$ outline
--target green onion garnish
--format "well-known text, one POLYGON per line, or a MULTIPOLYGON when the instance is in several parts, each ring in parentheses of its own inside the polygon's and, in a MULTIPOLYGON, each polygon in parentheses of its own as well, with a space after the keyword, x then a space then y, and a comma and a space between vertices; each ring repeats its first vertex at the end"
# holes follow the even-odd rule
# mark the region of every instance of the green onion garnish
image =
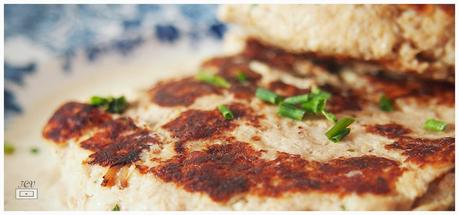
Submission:
POLYGON ((207 82, 205 83, 211 84, 215 86, 224 88, 228 88, 230 87, 230 83, 226 81, 223 77, 205 72, 203 71, 202 71, 197 74, 196 79, 200 81, 207 82))
POLYGON ((263 88, 257 88, 256 93, 256 97, 264 101, 269 102, 273 104, 278 104, 282 99, 282 97, 273 92, 263 88))
POLYGON ((339 120, 338 120, 334 126, 326 132, 326 135, 328 139, 334 142, 338 142, 339 141, 348 134, 349 134, 350 130, 349 128, 346 128, 355 121, 351 118, 344 118, 339 120))
POLYGON ((350 133, 350 129, 348 128, 343 128, 345 129, 341 130, 334 135, 329 138, 331 141, 336 143, 339 142, 339 141, 350 133))
POLYGON ((34 154, 38 154, 39 152, 39 148, 35 147, 32 147, 30 150, 31 153, 34 154))
POLYGON ((306 102, 301 104, 301 107, 309 112, 316 113, 318 113, 324 110, 326 100, 325 100, 318 98, 313 98, 306 102))
POLYGON ((90 98, 90 105, 98 107, 101 107, 106 111, 113 113, 123 113, 128 106, 128 103, 124 96, 122 96, 117 98, 111 97, 107 97, 107 98, 96 96, 94 96, 90 98))
POLYGON ((324 99, 329 99, 331 96, 331 94, 325 91, 323 91, 318 88, 314 88, 313 90, 312 88, 312 92, 311 94, 315 97, 320 97, 324 99))
POLYGON ((14 145, 8 143, 4 143, 4 152, 6 155, 10 155, 14 153, 15 152, 15 148, 14 145))
POLYGON ((324 110, 323 109, 322 113, 326 118, 328 120, 332 122, 335 122, 336 124, 337 119, 335 115, 334 114, 324 110))
POLYGON ((120 207, 117 203, 113 208, 112 211, 120 211, 120 207))
POLYGON ((224 105, 220 105, 219 104, 218 109, 225 119, 229 120, 234 118, 234 117, 233 113, 229 110, 229 108, 224 105))
POLYGON ((302 108, 303 108, 309 112, 316 113, 316 114, 322 112, 325 108, 327 100, 332 96, 329 93, 322 91, 318 89, 313 89, 312 93, 308 95, 310 96, 309 97, 308 101, 304 102, 301 104, 302 108))
POLYGON ((331 94, 316 88, 317 89, 313 89, 311 93, 286 98, 282 103, 289 104, 288 108, 296 107, 296 109, 300 109, 306 112, 316 114, 321 114, 325 116, 329 120, 336 123, 336 116, 331 113, 326 111, 325 108, 327 100, 331 97, 331 94))
POLYGON ((108 111, 114 113, 121 113, 127 108, 128 104, 124 96, 122 96, 118 98, 113 98, 113 99, 109 104, 109 106, 108 111))
POLYGON ((284 103, 282 103, 279 105, 278 114, 284 117, 286 117, 297 120, 302 120, 306 111, 298 108, 290 104, 284 103))
POLYGON ((446 129, 447 123, 439 120, 433 119, 428 119, 424 124, 424 129, 432 131, 438 131, 436 132, 443 131, 446 129))
POLYGON ((105 98, 98 96, 92 96, 90 99, 90 105, 97 106, 101 106, 109 103, 108 99, 106 98, 105 98))
POLYGON ((393 111, 393 104, 391 100, 387 97, 384 95, 383 94, 380 98, 379 102, 379 106, 382 111, 389 112, 393 111))
POLYGON ((294 96, 286 98, 284 101, 285 103, 292 104, 298 104, 308 102, 308 101, 310 98, 309 94, 304 94, 302 95, 294 96))
POLYGON ((241 71, 239 71, 236 76, 236 78, 239 82, 244 83, 247 81, 247 77, 245 73, 241 71))

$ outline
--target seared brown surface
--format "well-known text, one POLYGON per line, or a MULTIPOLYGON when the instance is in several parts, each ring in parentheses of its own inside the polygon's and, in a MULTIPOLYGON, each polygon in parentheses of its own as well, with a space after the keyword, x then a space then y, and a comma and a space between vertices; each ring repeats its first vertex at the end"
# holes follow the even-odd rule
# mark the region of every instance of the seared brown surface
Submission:
POLYGON ((217 74, 223 77, 227 80, 233 83, 238 83, 239 81, 237 78, 239 73, 243 72, 246 76, 248 82, 254 83, 261 79, 261 75, 255 72, 250 69, 249 64, 250 59, 241 57, 236 55, 237 56, 223 57, 218 57, 210 59, 206 61, 201 65, 204 67, 214 67, 218 70, 217 74))
POLYGON ((455 152, 455 137, 446 137, 433 139, 431 138, 419 138, 408 136, 406 135, 411 133, 411 130, 395 123, 391 123, 389 124, 366 125, 366 129, 368 132, 387 137, 395 140, 394 142, 385 146, 386 149, 400 151, 403 155, 407 156, 407 160, 416 163, 420 165, 431 164, 439 165, 454 162, 455 152))
MULTIPOLYGON (((420 101, 428 101, 434 98, 439 104, 454 105, 454 83, 444 81, 426 80, 410 76, 401 77, 396 75, 392 77, 390 74, 379 73, 374 75, 370 74, 366 75, 367 78, 378 93, 382 93, 392 99, 413 97, 420 101)), ((308 60, 314 62, 315 65, 325 68, 329 72, 333 73, 336 69, 345 64, 346 58, 332 60, 326 57, 317 56, 312 54, 302 54, 290 53, 280 49, 263 44, 254 39, 250 39, 246 42, 246 46, 241 55, 248 59, 252 59, 257 60, 284 71, 291 72, 295 70, 294 65, 299 60, 308 60)), ((346 92, 341 89, 328 85, 320 87, 335 93, 335 97, 329 102, 337 104, 330 106, 332 112, 340 112, 346 110, 360 110, 359 105, 358 93, 350 91, 346 92), (357 101, 357 102, 345 104, 348 101, 357 101)), ((289 96, 293 95, 293 91, 289 90, 287 86, 280 86, 280 83, 273 83, 273 88, 286 88, 289 96)))
POLYGON ((419 15, 424 15, 428 16, 432 15, 433 12, 436 7, 437 7, 447 12, 449 15, 454 16, 455 12, 455 5, 453 4, 406 4, 402 4, 398 6, 404 10, 413 10, 417 12, 418 12, 419 15))
POLYGON ((368 75, 366 76, 370 83, 372 88, 378 93, 381 93, 392 99, 405 98, 416 98, 418 102, 435 100, 437 103, 452 106, 454 105, 454 90, 455 86, 454 83, 445 82, 441 81, 434 81, 418 79, 413 79, 401 77, 391 77, 380 74, 375 75, 368 75))
POLYGON ((234 115, 234 120, 225 120, 218 110, 210 110, 206 111, 200 110, 189 110, 182 113, 175 119, 162 126, 162 127, 170 132, 172 137, 177 138, 177 142, 174 149, 178 152, 184 152, 184 144, 188 141, 208 139, 214 138, 219 135, 225 132, 230 131, 237 126, 236 120, 241 119, 245 119, 250 124, 254 126, 258 126, 260 116, 256 115, 253 110, 249 107, 240 103, 227 104, 228 107, 234 115))
MULTIPOLYGON (((159 82, 149 91, 150 101, 173 111, 180 111, 177 117, 160 122, 162 132, 168 132, 172 138, 163 142, 164 136, 159 137, 157 130, 139 127, 131 118, 124 116, 118 118, 86 104, 69 102, 58 109, 43 130, 43 137, 58 143, 81 137, 91 130, 87 139, 79 143, 81 148, 89 150, 90 154, 84 164, 103 166, 107 168, 101 185, 108 187, 116 185, 119 177, 121 189, 128 186, 126 169, 133 164, 140 173, 152 178, 156 177, 165 182, 171 182, 187 191, 205 193, 214 201, 223 203, 241 194, 251 194, 260 196, 279 197, 287 193, 303 192, 307 193, 313 191, 344 195, 353 193, 382 195, 396 192, 395 184, 406 169, 400 168, 400 162, 405 160, 420 165, 440 165, 454 163, 454 137, 446 137, 434 139, 415 137, 411 129, 396 123, 365 125, 365 131, 391 139, 384 149, 400 152, 401 158, 389 158, 382 156, 356 154, 359 150, 349 149, 343 151, 343 157, 335 156, 331 160, 320 162, 303 155, 290 154, 276 148, 281 143, 272 143, 263 135, 266 130, 261 126, 260 119, 265 118, 265 106, 275 106, 261 102, 253 102, 256 87, 265 87, 285 97, 309 93, 311 89, 305 89, 277 80, 266 83, 260 81, 262 76, 249 68, 250 59, 256 59, 278 69, 295 69, 293 65, 296 60, 307 58, 307 56, 288 53, 268 47, 252 41, 244 52, 235 56, 215 58, 203 63, 204 68, 217 68, 216 72, 232 84, 228 90, 200 82, 190 77, 159 82), (243 99, 226 104, 235 116, 233 120, 225 120, 217 109, 210 109, 220 104, 211 104, 204 110, 197 107, 183 109, 173 109, 178 106, 190 106, 199 98, 209 95, 234 95, 236 99, 243 99), (142 160, 141 152, 156 153, 150 146, 160 145, 159 153, 165 148, 162 144, 169 144, 173 145, 172 157, 151 159, 148 163, 142 160), (243 123, 257 130, 241 142, 237 136, 233 136, 231 132, 243 123), (255 145, 259 147, 269 145, 271 151, 275 156, 271 160, 262 156, 269 150, 255 149, 255 145), (238 81, 236 77, 239 72, 243 72, 249 79, 245 82, 238 81), (189 147, 192 140, 196 147, 189 147)), ((414 98, 416 102, 432 101, 436 99, 438 105, 454 106, 454 84, 416 79, 390 77, 377 74, 360 77, 363 81, 368 81, 369 92, 345 84, 320 84, 319 88, 333 94, 327 103, 327 110, 336 113, 346 112, 357 118, 354 126, 358 126, 358 113, 372 105, 376 107, 377 103, 369 99, 384 94, 392 99, 414 98)), ((295 126, 305 138, 310 138, 306 124, 295 126)), ((330 69, 337 65, 315 59, 319 66, 330 69)), ((271 129, 275 130, 285 125, 274 121, 271 129)), ((310 144, 306 141, 300 144, 310 144)))
POLYGON ((259 42, 251 39, 247 41, 244 51, 240 54, 246 58, 255 60, 263 62, 275 68, 282 70, 289 71, 293 70, 294 63, 295 63, 301 55, 292 54, 284 51, 284 50, 272 47, 268 47, 259 42))
POLYGON ((397 162, 381 157, 369 156, 346 158, 338 158, 324 163, 305 160, 296 155, 281 153, 273 160, 265 160, 260 157, 263 152, 252 149, 249 144, 241 142, 220 145, 213 145, 204 151, 196 151, 178 155, 169 160, 165 161, 151 171, 166 182, 173 182, 191 192, 205 192, 215 201, 226 201, 235 195, 248 192, 265 196, 279 196, 286 192, 294 192, 317 191, 339 193, 343 194, 351 192, 385 194, 393 191, 395 180, 401 175, 403 171, 397 162))
POLYGON ((251 99, 255 96, 256 86, 251 84, 247 84, 235 83, 236 84, 232 84, 229 90, 233 95, 234 93, 234 97, 238 99, 250 100, 251 99))
MULTIPOLYGON (((113 186, 117 178, 116 176, 121 168, 125 166, 129 166, 140 159, 140 154, 143 150, 148 149, 150 145, 160 143, 151 131, 137 127, 130 118, 122 117, 114 120, 109 114, 104 112, 99 109, 86 104, 74 102, 69 102, 60 107, 51 118, 43 131, 43 136, 58 143, 74 138, 81 138, 87 130, 94 129, 98 130, 90 138, 81 142, 80 147, 93 151, 85 162, 89 164, 95 164, 109 168, 105 175, 101 185, 104 186, 113 186)), ((127 186, 127 180, 123 178, 123 186, 127 186)))
POLYGON ((282 96, 286 97, 299 95, 303 94, 310 93, 310 90, 308 89, 302 89, 292 85, 286 83, 280 80, 278 80, 270 83, 268 88, 272 91, 282 96))
POLYGON ((75 102, 69 102, 62 105, 53 115, 45 126, 43 130, 43 136, 46 138, 58 143, 61 143, 70 139, 80 137, 83 133, 89 129, 94 128, 100 126, 107 121, 111 120, 111 116, 95 107, 86 104, 75 102))
POLYGON ((81 143, 81 147, 87 149, 94 151, 86 162, 90 164, 97 164, 103 166, 123 166, 137 161, 142 150, 147 149, 149 145, 159 143, 157 139, 153 137, 150 131, 137 127, 131 119, 127 118, 120 118, 108 122, 96 133, 90 138, 81 143))
POLYGON ((365 103, 364 95, 361 95, 349 89, 340 89, 331 85, 324 85, 319 88, 332 94, 332 96, 327 103, 327 110, 333 113, 338 113, 346 111, 358 111, 362 110, 362 107, 365 103))
POLYGON ((366 126, 366 130, 371 133, 377 134, 381 136, 384 136, 390 138, 396 138, 410 133, 411 129, 406 128, 399 124, 394 123, 391 123, 387 124, 382 124, 368 125, 366 126))
POLYGON ((418 164, 422 166, 426 164, 433 165, 433 164, 437 165, 448 164, 454 162, 455 156, 455 138, 451 137, 448 137, 436 139, 421 138, 405 137, 401 137, 393 143, 385 146, 388 149, 400 150, 402 154, 408 156, 407 160, 418 164))
MULTIPOLYGON (((439 104, 454 106, 454 83, 443 81, 438 81, 426 80, 413 77, 404 77, 382 73, 363 75, 373 90, 370 92, 362 92, 351 90, 351 86, 335 86, 327 84, 318 87, 333 94, 333 96, 328 103, 328 110, 334 113, 339 113, 345 111, 360 111, 366 102, 368 96, 376 94, 378 96, 383 94, 393 100, 401 98, 414 98, 418 102, 423 102, 435 100, 439 104)), ((306 54, 299 54, 291 53, 272 47, 262 44, 255 40, 248 40, 245 49, 239 54, 233 56, 212 58, 201 64, 205 71, 208 68, 217 68, 217 74, 223 77, 232 84, 228 91, 238 99, 242 99, 249 100, 253 98, 257 87, 259 87, 258 81, 261 79, 261 75, 251 70, 249 64, 251 60, 257 60, 276 68, 295 73, 294 64, 300 60, 307 60, 314 62, 315 66, 326 68, 326 71, 332 73, 343 64, 323 58, 306 54), (236 79, 239 72, 245 73, 247 81, 243 83, 236 79)), ((185 79, 162 82, 155 85, 150 91, 152 97, 152 101, 162 106, 190 106, 197 98, 211 94, 220 94, 224 89, 215 87, 211 85, 199 82, 190 77, 185 79)), ((292 96, 311 92, 310 89, 301 89, 295 86, 285 83, 280 80, 277 80, 270 83, 268 88, 283 96, 292 96)))
POLYGON ((208 84, 203 83, 196 80, 190 77, 191 78, 187 78, 176 80, 163 81, 157 84, 149 91, 152 97, 152 101, 161 106, 188 106, 192 104, 196 99, 202 96, 212 94, 221 94, 221 89, 208 84))
POLYGON ((123 118, 125 117, 114 120, 110 120, 101 125, 99 131, 95 133, 92 137, 80 143, 81 147, 93 151, 97 151, 102 149, 113 142, 129 133, 135 132, 139 129, 130 118, 123 118))
POLYGON ((243 58, 240 56, 231 56, 229 57, 218 57, 212 58, 202 63, 202 67, 205 69, 210 67, 217 70, 217 74, 224 78, 231 84, 229 91, 234 94, 235 98, 249 100, 254 96, 257 84, 257 82, 261 79, 261 75, 251 70, 249 66, 249 59, 243 58), (241 81, 237 78, 240 73, 243 73, 247 79, 245 81, 241 81))
POLYGON ((143 149, 147 149, 149 145, 158 143, 158 141, 154 138, 151 135, 147 130, 140 130, 122 137, 110 143, 105 147, 97 151, 89 156, 87 163, 92 164, 97 164, 103 166, 112 166, 125 165, 130 164, 140 159, 139 156, 143 149))
POLYGON ((178 141, 183 142, 200 139, 207 138, 220 133, 224 130, 228 130, 233 129, 235 125, 228 120, 225 120, 218 110, 205 111, 201 110, 188 110, 180 114, 180 116, 173 120, 163 126, 166 130, 170 131, 172 135, 171 136, 178 139, 178 141))

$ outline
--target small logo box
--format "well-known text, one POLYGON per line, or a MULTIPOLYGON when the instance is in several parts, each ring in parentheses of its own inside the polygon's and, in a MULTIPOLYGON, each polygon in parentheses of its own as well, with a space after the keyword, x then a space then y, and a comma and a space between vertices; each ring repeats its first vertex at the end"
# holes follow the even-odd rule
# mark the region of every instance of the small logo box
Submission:
POLYGON ((38 189, 31 189, 33 188, 26 189, 22 188, 18 188, 17 190, 16 188, 16 199, 37 199, 38 197, 38 189))

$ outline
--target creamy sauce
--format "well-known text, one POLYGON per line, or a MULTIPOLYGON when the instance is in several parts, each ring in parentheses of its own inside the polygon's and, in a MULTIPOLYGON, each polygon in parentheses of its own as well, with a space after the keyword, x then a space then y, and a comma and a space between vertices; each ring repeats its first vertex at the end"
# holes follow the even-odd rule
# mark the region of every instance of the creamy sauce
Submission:
POLYGON ((37 73, 40 77, 36 77, 28 83, 27 101, 21 101, 25 109, 24 113, 9 121, 5 129, 5 140, 15 146, 16 150, 13 155, 5 155, 5 173, 4 196, 5 210, 66 210, 67 206, 62 197, 66 189, 61 182, 61 175, 58 165, 59 158, 55 155, 53 146, 42 139, 41 132, 43 127, 51 115, 59 105, 66 101, 73 100, 84 101, 93 95, 125 95, 128 100, 134 100, 137 93, 148 88, 157 80, 167 77, 194 72, 191 68, 197 68, 197 66, 204 57, 214 54, 215 50, 219 50, 218 45, 211 43, 202 50, 191 50, 187 44, 179 44, 178 48, 171 48, 170 46, 154 44, 147 44, 135 52, 128 60, 118 56, 107 56, 96 63, 88 65, 81 56, 75 63, 71 74, 63 74, 59 62, 53 62, 43 65, 37 73), (30 180, 35 181, 35 186, 38 190, 38 200, 16 200, 15 195, 15 190, 23 180, 30 180), (31 147, 38 147, 40 151, 37 155, 30 152, 31 147), (29 90, 34 88, 36 92, 29 90))

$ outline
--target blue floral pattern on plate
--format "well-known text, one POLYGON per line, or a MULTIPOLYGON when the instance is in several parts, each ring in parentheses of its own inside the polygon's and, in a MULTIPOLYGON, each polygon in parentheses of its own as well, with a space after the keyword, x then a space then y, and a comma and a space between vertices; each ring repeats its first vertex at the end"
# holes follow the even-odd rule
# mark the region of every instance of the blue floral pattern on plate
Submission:
MULTIPOLYGON (((4 9, 5 15, 5 44, 16 38, 23 38, 47 50, 62 62, 62 71, 67 72, 72 72, 72 63, 77 52, 83 52, 86 59, 90 62, 96 61, 105 54, 114 52, 126 56, 150 39, 162 43, 173 44, 180 40, 190 41, 190 45, 195 46, 205 40, 221 40, 228 27, 216 18, 217 5, 5 5, 4 9)), ((4 75, 5 83, 4 94, 5 102, 4 108, 6 117, 16 114, 20 114, 23 108, 17 100, 15 92, 25 84, 24 77, 36 72, 42 62, 36 61, 30 61, 20 64, 9 62, 9 51, 5 47, 5 56, 4 75)))

